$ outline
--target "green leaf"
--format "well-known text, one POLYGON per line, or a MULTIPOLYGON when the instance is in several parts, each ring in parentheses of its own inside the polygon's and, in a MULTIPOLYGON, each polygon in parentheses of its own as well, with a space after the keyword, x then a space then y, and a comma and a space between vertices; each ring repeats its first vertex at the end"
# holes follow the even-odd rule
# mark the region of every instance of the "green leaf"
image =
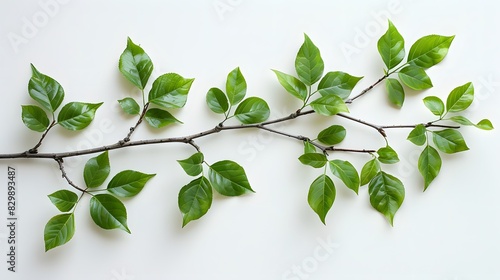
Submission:
POLYGON ((214 188, 221 194, 227 196, 239 196, 250 192, 254 192, 251 187, 247 178, 246 174, 244 170, 240 165, 235 162, 227 160, 223 160, 215 163, 210 166, 208 176, 211 183, 214 188))
POLYGON ((407 138, 407 139, 416 145, 420 146, 424 145, 427 141, 426 131, 427 131, 424 125, 420 124, 419 124, 412 130, 407 138))
POLYGON ((123 110, 126 113, 132 115, 138 115, 140 112, 140 107, 136 101, 132 98, 128 97, 121 100, 118 100, 120 106, 123 110))
POLYGON ((44 231, 45 250, 46 252, 52 249, 65 244, 71 240, 74 235, 75 229, 75 222, 73 213, 64 214, 58 215, 50 219, 46 225, 44 231))
POLYGON ((441 158, 437 150, 432 147, 428 145, 422 152, 419 158, 418 162, 418 166, 419 172, 423 175, 425 185, 424 190, 425 191, 433 180, 437 177, 440 171, 442 163, 441 158))
POLYGON ((89 159, 85 165, 84 170, 84 180, 88 188, 94 188, 98 187, 103 184, 109 175, 110 171, 110 165, 108 152, 107 151, 94 158, 89 159))
POLYGON ((316 153, 317 151, 316 147, 310 142, 308 141, 304 141, 304 152, 305 154, 310 153, 316 153))
POLYGON ((50 77, 41 73, 37 70, 33 64, 31 64, 32 76, 29 82, 28 87, 29 95, 36 101, 44 108, 53 113, 59 107, 62 102, 64 98, 64 91, 61 85, 57 81, 50 77))
POLYGON ((442 100, 438 97, 434 96, 428 96, 423 99, 424 104, 434 115, 442 117, 441 116, 444 114, 445 110, 444 104, 442 100))
POLYGON ((437 64, 443 60, 447 54, 450 46, 455 36, 451 36, 429 35, 423 37, 419 39, 411 46, 408 57, 408 63, 424 68, 429 68, 437 64))
POLYGON ((450 154, 464 151, 469 150, 463 137, 459 131, 452 129, 446 129, 441 131, 433 131, 433 139, 436 146, 439 150, 445 153, 449 153, 450 154))
POLYGON ((119 64, 119 70, 125 77, 129 81, 140 89, 142 90, 145 88, 149 78, 153 70, 153 66, 152 62, 150 58, 141 47, 133 43, 129 37, 127 40, 127 46, 126 48, 120 57, 119 64))
POLYGON ((417 90, 422 90, 430 88, 433 86, 430 79, 423 68, 416 66, 411 65, 405 67, 399 71, 398 75, 401 80, 404 84, 412 89, 417 90))
POLYGON ((212 191, 212 187, 210 183, 206 178, 202 176, 192 181, 187 185, 186 185, 180 190, 178 200, 179 209, 183 214, 183 227, 191 221, 196 220, 200 218, 207 213, 211 206, 213 197, 212 191))
POLYGON ((356 85, 363 77, 350 76, 350 74, 338 71, 333 72, 328 72, 321 80, 318 86, 318 90, 321 95, 324 96, 333 94, 338 96, 343 99, 347 99, 350 95, 353 89, 356 85))
POLYGON ((378 156, 379 155, 378 159, 381 163, 388 164, 393 164, 399 162, 399 159, 396 151, 389 146, 385 146, 387 147, 380 148, 377 152, 378 156))
POLYGON ((204 155, 200 152, 194 154, 188 158, 183 160, 179 160, 177 161, 181 166, 186 173, 191 176, 197 176, 202 173, 203 169, 202 163, 204 162, 204 155))
POLYGON ((195 79, 187 79, 177 74, 173 73, 167 73, 157 78, 153 83, 152 88, 149 93, 149 101, 155 104, 164 108, 180 108, 184 107, 187 101, 187 96, 194 80, 195 79))
POLYGON ((486 119, 481 120, 477 125, 474 125, 478 128, 485 130, 490 130, 494 129, 494 128, 490 120, 486 119))
POLYGON ((404 102, 405 98, 405 94, 404 89, 400 82, 396 79, 390 78, 388 78, 385 83, 389 98, 389 101, 396 106, 396 107, 401 108, 404 102))
POLYGON ((389 71, 395 67, 403 60, 405 55, 404 44, 404 39, 390 20, 388 22, 389 26, 387 31, 378 41, 377 47, 382 58, 389 71))
POLYGON ((299 99, 303 101, 305 101, 308 95, 307 88, 305 84, 301 81, 295 77, 281 72, 276 70, 272 70, 276 75, 280 84, 283 86, 286 91, 299 99))
POLYGON ((449 112, 458 112, 462 111, 466 109, 470 106, 473 101, 474 97, 474 89, 473 84, 469 82, 452 90, 447 98, 446 107, 449 112))
POLYGON ((317 139, 322 143, 328 145, 335 145, 342 142, 346 136, 346 130, 343 126, 337 125, 333 125, 321 131, 318 135, 317 139))
POLYGON ((394 216, 402 204, 405 196, 405 190, 402 182, 397 178, 391 175, 381 171, 370 181, 369 186, 369 190, 370 202, 373 207, 387 218, 391 225, 393 225, 394 216))
POLYGON ((269 118, 270 114, 270 110, 267 102, 262 99, 258 97, 249 97, 239 104, 235 111, 234 115, 241 123, 246 124, 251 124, 260 123, 265 121, 269 118))
POLYGON ((340 97, 335 95, 327 95, 317 99, 310 103, 310 105, 315 112, 322 115, 327 116, 332 116, 342 112, 349 112, 348 107, 340 97))
POLYGON ((136 171, 130 170, 125 170, 115 175, 108 184, 107 189, 109 192, 119 197, 132 197, 136 195, 141 192, 147 182, 157 174, 147 174, 136 171))
POLYGON ((360 184, 360 180, 359 175, 355 167, 351 163, 347 161, 337 160, 329 161, 330 169, 333 175, 339 178, 348 188, 352 190, 357 194, 359 189, 360 184))
POLYGON ((324 166, 327 162, 328 161, 325 155, 321 153, 305 153, 299 157, 299 161, 304 165, 308 165, 314 168, 320 168, 324 166))
POLYGON ((76 204, 78 200, 78 196, 74 192, 67 190, 61 190, 53 193, 49 195, 48 196, 51 202, 62 212, 66 212, 71 211, 76 204))
POLYGON ((219 114, 223 114, 227 112, 229 109, 229 104, 226 96, 223 91, 217 88, 211 88, 207 93, 206 97, 206 101, 209 108, 211 110, 215 113, 219 114))
POLYGON ((161 128, 174 123, 183 123, 177 119, 171 114, 167 111, 162 109, 156 108, 152 108, 147 111, 145 115, 145 120, 147 121, 149 125, 155 128, 161 128))
POLYGON ((71 102, 63 106, 58 116, 58 123, 63 127, 68 130, 76 131, 77 130, 81 130, 87 127, 92 121, 94 119, 96 110, 104 103, 96 103, 98 104, 75 102, 71 102))
POLYGON ((121 229, 129 233, 131 233, 127 225, 127 214, 126 209, 122 202, 115 197, 111 195, 107 194, 99 194, 92 197, 90 201, 90 214, 94 222, 100 227, 107 230, 112 229, 121 229))
POLYGON ((247 84, 245 79, 239 67, 233 70, 228 74, 226 84, 226 91, 229 101, 230 105, 235 105, 242 101, 246 94, 247 88, 247 84))
POLYGON ((45 111, 41 108, 37 106, 29 105, 22 105, 22 120, 25 125, 30 129, 34 131, 41 132, 46 131, 50 124, 50 122, 45 111))
POLYGON ((473 123, 468 119, 462 116, 454 116, 449 119, 451 120, 462 125, 473 126, 474 126, 477 128, 484 130, 492 130, 493 128, 493 126, 490 120, 486 119, 481 120, 481 121, 476 124, 473 123))
POLYGON ((311 185, 308 194, 308 202, 310 206, 318 215, 323 224, 326 224, 325 221, 326 216, 333 204, 336 196, 336 190, 333 182, 331 178, 326 175, 320 175, 311 185))
POLYGON ((373 160, 368 161, 363 167, 361 171, 360 180, 360 185, 363 186, 367 184, 378 174, 380 170, 380 166, 379 162, 375 159, 371 159, 373 160))
POLYGON ((303 43, 296 57, 295 64, 296 71, 298 75, 300 80, 308 86, 310 86, 318 81, 321 77, 323 73, 324 69, 324 63, 319 50, 310 39, 306 34, 304 34, 305 38, 303 43))

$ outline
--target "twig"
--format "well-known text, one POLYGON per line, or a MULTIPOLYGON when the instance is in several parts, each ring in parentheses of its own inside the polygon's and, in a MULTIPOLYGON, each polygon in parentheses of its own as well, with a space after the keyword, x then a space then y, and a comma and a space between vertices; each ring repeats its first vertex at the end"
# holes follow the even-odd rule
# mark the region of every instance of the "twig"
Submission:
POLYGON ((72 182, 67 175, 65 171, 63 163, 63 159, 62 158, 54 157, 55 161, 58 163, 59 167, 60 170, 62 174, 62 178, 64 178, 67 182, 70 185, 74 188, 82 192, 83 193, 87 192, 86 190, 82 189, 72 182))
POLYGON ((130 141, 130 138, 135 131, 142 122, 144 118, 146 113, 149 106, 149 103, 146 103, 143 108, 142 112, 137 122, 134 127, 131 127, 129 132, 125 138, 123 140, 124 144, 125 143, 130 141))
POLYGON ((33 148, 28 151, 31 153, 37 154, 36 153, 38 152, 38 148, 41 146, 43 141, 47 135, 50 130, 56 125, 56 122, 57 121, 53 120, 49 127, 46 130, 42 135, 39 141, 33 148))

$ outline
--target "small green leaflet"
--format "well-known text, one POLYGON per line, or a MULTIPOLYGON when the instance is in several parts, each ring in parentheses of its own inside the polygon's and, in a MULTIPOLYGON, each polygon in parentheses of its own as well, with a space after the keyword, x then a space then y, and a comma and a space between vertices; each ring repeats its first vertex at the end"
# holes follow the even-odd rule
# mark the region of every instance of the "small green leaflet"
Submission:
POLYGON ((373 160, 368 161, 363 167, 361 171, 360 180, 360 185, 363 186, 367 184, 378 174, 380 170, 380 166, 379 162, 375 159, 371 159, 373 160))
POLYGON ((369 190, 370 202, 373 207, 387 218, 392 226, 395 214, 403 203, 405 195, 405 190, 402 182, 397 178, 391 175, 381 171, 370 181, 369 186, 369 190))
POLYGON ((424 192, 430 184, 438 175, 441 169, 442 161, 438 151, 431 146, 428 145, 422 152, 419 158, 418 163, 418 167, 419 171, 423 177, 425 186, 424 187, 424 192))
POLYGON ((85 183, 88 188, 95 188, 101 186, 107 178, 109 176, 110 170, 109 156, 107 151, 94 158, 89 159, 85 165, 83 174, 85 183))
POLYGON ((450 46, 455 36, 451 36, 429 35, 423 37, 419 39, 411 46, 408 57, 408 63, 427 69, 437 64, 443 60, 447 54, 450 46))
POLYGON ((177 119, 171 114, 167 111, 162 109, 156 108, 152 108, 147 111, 145 115, 145 119, 149 125, 155 128, 161 128, 174 123, 183 123, 177 119))
POLYGON ((203 170, 203 168, 202 164, 204 161, 204 155, 200 152, 194 154, 188 158, 183 160, 179 160, 177 161, 181 166, 186 173, 191 176, 197 176, 201 174, 203 170))
POLYGON ((405 98, 405 94, 404 89, 400 82, 396 79, 390 78, 388 78, 385 83, 389 98, 389 101, 396 106, 396 107, 401 108, 404 102, 405 98))
POLYGON ((53 193, 49 195, 48 196, 52 203, 62 212, 66 212, 71 211, 76 204, 78 200, 78 196, 74 192, 67 190, 61 190, 53 193))
POLYGON ((269 118, 270 114, 270 110, 267 102, 262 99, 258 97, 249 97, 239 104, 235 111, 234 116, 243 124, 251 124, 260 123, 265 121, 269 118))
POLYGON ((319 168, 323 167, 327 163, 327 159, 325 155, 321 153, 305 153, 299 157, 299 160, 302 164, 310 166, 314 168, 319 168))
POLYGON ((143 91, 144 87, 145 88, 149 78, 153 70, 153 65, 151 60, 149 57, 141 47, 133 43, 129 37, 127 40, 127 46, 126 48, 120 57, 119 64, 119 69, 126 79, 143 91))
POLYGON ((251 187, 249 183, 248 179, 244 170, 240 165, 235 162, 227 160, 223 160, 215 163, 210 166, 208 176, 209 180, 216 191, 225 196, 239 196, 250 192, 254 192, 251 187))
POLYGON ((439 97, 433 96, 428 96, 423 99, 424 105, 436 116, 442 117, 445 112, 445 107, 443 102, 439 97))
POLYGON ((321 115, 328 116, 332 116, 344 112, 349 112, 348 107, 340 97, 335 95, 327 95, 317 99, 310 103, 310 105, 315 112, 321 115))
POLYGON ((345 139, 346 135, 346 130, 343 126, 337 125, 333 125, 321 131, 318 135, 317 139, 322 143, 328 145, 335 145, 340 143, 345 139))
POLYGON ((464 125, 470 126, 474 126, 477 128, 484 130, 492 130, 493 128, 493 126, 490 120, 486 119, 484 119, 475 124, 465 117, 461 116, 454 116, 449 119, 459 124, 464 125))
POLYGON ((424 69, 420 67, 411 65, 405 67, 399 71, 398 75, 401 81, 407 86, 414 90, 422 90, 427 89, 432 87, 433 85, 429 77, 426 73, 424 69))
POLYGON ((446 129, 439 131, 433 131, 433 140, 437 148, 442 152, 450 154, 464 151, 469 150, 463 137, 459 131, 452 129, 446 129))
POLYGON ((318 85, 318 92, 323 96, 329 95, 331 94, 339 96, 342 99, 347 99, 356 85, 363 77, 358 77, 350 75, 350 74, 338 71, 333 72, 329 72, 323 77, 318 85))
POLYGON ((229 105, 228 100, 226 96, 223 91, 217 88, 211 88, 207 93, 206 97, 206 101, 209 108, 213 112, 218 114, 222 114, 226 113, 229 109, 229 105))
POLYGON ((301 81, 295 77, 281 72, 276 70, 272 70, 276 75, 280 84, 282 85, 287 92, 299 99, 303 101, 305 101, 308 96, 308 93, 306 85, 301 81))
POLYGON ((107 190, 111 193, 119 197, 132 197, 136 195, 141 192, 147 182, 157 174, 147 174, 136 171, 130 170, 126 170, 117 174, 112 178, 107 187, 107 190))
POLYGON ((52 249, 65 244, 71 240, 74 235, 75 229, 74 213, 68 213, 66 214, 61 214, 54 217, 49 220, 45 227, 44 232, 45 250, 46 252, 52 249))
POLYGON ((50 122, 45 111, 41 108, 37 106, 31 105, 22 105, 22 120, 25 125, 30 129, 34 131, 42 132, 46 131, 50 124, 50 122))
POLYGON ((157 78, 153 83, 152 88, 149 93, 149 102, 153 103, 159 106, 167 109, 172 108, 180 108, 184 107, 187 101, 187 97, 192 84, 195 79, 188 79, 181 76, 175 73, 167 73, 157 78))
POLYGON ((333 182, 329 176, 325 175, 321 175, 311 184, 308 195, 308 202, 310 206, 318 215, 323 224, 326 224, 325 221, 326 216, 333 204, 336 196, 336 190, 333 182))
POLYGON ((92 197, 90 201, 90 214, 94 222, 100 227, 107 230, 112 229, 120 229, 130 233, 130 231, 127 225, 127 214, 126 209, 122 202, 115 197, 111 195, 107 194, 99 194, 92 197))
POLYGON ((64 91, 61 85, 57 81, 50 77, 41 73, 37 70, 33 64, 31 64, 32 76, 29 82, 28 87, 28 91, 30 96, 36 101, 44 108, 52 113, 55 112, 62 102, 64 98, 64 91))
POLYGON ((360 181, 358 173, 355 167, 351 163, 347 161, 336 160, 329 161, 330 171, 331 169, 332 174, 339 178, 348 188, 352 190, 357 194, 360 186, 360 181))
POLYGON ((132 98, 128 97, 121 100, 118 100, 120 106, 124 112, 130 115, 138 115, 140 112, 140 107, 136 101, 132 98))
POLYGON ((308 36, 304 33, 304 42, 300 48, 295 61, 295 68, 298 75, 299 79, 303 82, 308 86, 310 86, 320 80, 324 70, 324 63, 319 50, 314 44, 308 36))
POLYGON ((96 104, 76 102, 70 102, 64 106, 59 113, 58 118, 58 123, 63 127, 68 130, 81 130, 87 127, 92 121, 94 119, 96 110, 103 104, 102 102, 96 104))
POLYGON ((389 146, 385 146, 387 147, 380 148, 377 152, 378 156, 379 155, 378 159, 381 163, 388 164, 393 164, 399 162, 399 159, 396 151, 389 146))
POLYGON ((387 31, 379 40, 377 44, 378 50, 386 66, 390 70, 397 66, 404 58, 405 54, 404 45, 404 39, 390 20, 388 22, 389 27, 387 31))
POLYGON ((308 141, 304 141, 304 154, 311 153, 316 153, 317 151, 316 147, 310 142, 308 141))
POLYGON ((474 97, 474 89, 473 84, 469 82, 452 90, 448 96, 446 104, 446 108, 448 112, 458 112, 462 111, 466 109, 470 106, 473 101, 474 97))
POLYGON ((247 88, 247 84, 245 79, 239 67, 233 70, 228 74, 226 84, 226 91, 229 101, 230 105, 235 105, 242 101, 246 94, 247 88))
POLYGON ((213 197, 212 191, 212 187, 208 179, 202 176, 192 181, 187 185, 186 185, 180 190, 178 198, 178 204, 179 208, 183 215, 183 227, 191 221, 196 220, 200 218, 207 213, 211 206, 213 197))
POLYGON ((420 124, 419 124, 412 130, 407 138, 407 139, 416 145, 420 146, 424 145, 427 141, 426 129, 424 125, 420 124))

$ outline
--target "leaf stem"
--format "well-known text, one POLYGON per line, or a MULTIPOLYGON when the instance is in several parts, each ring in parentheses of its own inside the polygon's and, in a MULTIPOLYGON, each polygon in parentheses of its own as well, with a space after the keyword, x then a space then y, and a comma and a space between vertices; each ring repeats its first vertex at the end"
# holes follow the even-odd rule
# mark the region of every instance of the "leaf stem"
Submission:
POLYGON ((129 132, 126 137, 121 141, 124 143, 126 143, 130 141, 130 138, 135 131, 142 122, 144 118, 150 103, 149 102, 144 105, 144 106, 141 114, 137 122, 134 127, 131 127, 129 132))
POLYGON ((30 153, 34 153, 34 154, 38 153, 38 149, 42 144, 43 141, 47 135, 50 130, 57 124, 55 120, 55 118, 46 130, 42 135, 39 141, 33 148, 29 150, 30 153))

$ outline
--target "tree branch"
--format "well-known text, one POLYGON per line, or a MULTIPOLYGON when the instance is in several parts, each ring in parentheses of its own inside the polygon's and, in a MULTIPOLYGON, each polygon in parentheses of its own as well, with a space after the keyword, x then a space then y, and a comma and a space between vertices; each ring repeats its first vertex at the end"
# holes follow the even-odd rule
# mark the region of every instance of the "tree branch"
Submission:
POLYGON ((125 138, 123 140, 124 144, 125 143, 130 141, 130 138, 135 131, 142 122, 145 115, 149 106, 149 102, 144 105, 144 106, 141 114, 137 122, 134 127, 131 127, 129 132, 125 138))
POLYGON ((62 174, 62 178, 64 178, 67 182, 70 185, 74 188, 82 192, 82 193, 86 193, 87 191, 79 187, 70 180, 65 171, 62 158, 57 158, 56 156, 55 161, 58 163, 59 167, 59 168, 62 174))
POLYGON ((53 120, 49 127, 46 130, 42 135, 39 141, 33 148, 28 151, 31 153, 37 154, 36 153, 38 152, 38 148, 41 146, 43 141, 47 135, 50 130, 56 125, 56 122, 57 121, 53 120))

